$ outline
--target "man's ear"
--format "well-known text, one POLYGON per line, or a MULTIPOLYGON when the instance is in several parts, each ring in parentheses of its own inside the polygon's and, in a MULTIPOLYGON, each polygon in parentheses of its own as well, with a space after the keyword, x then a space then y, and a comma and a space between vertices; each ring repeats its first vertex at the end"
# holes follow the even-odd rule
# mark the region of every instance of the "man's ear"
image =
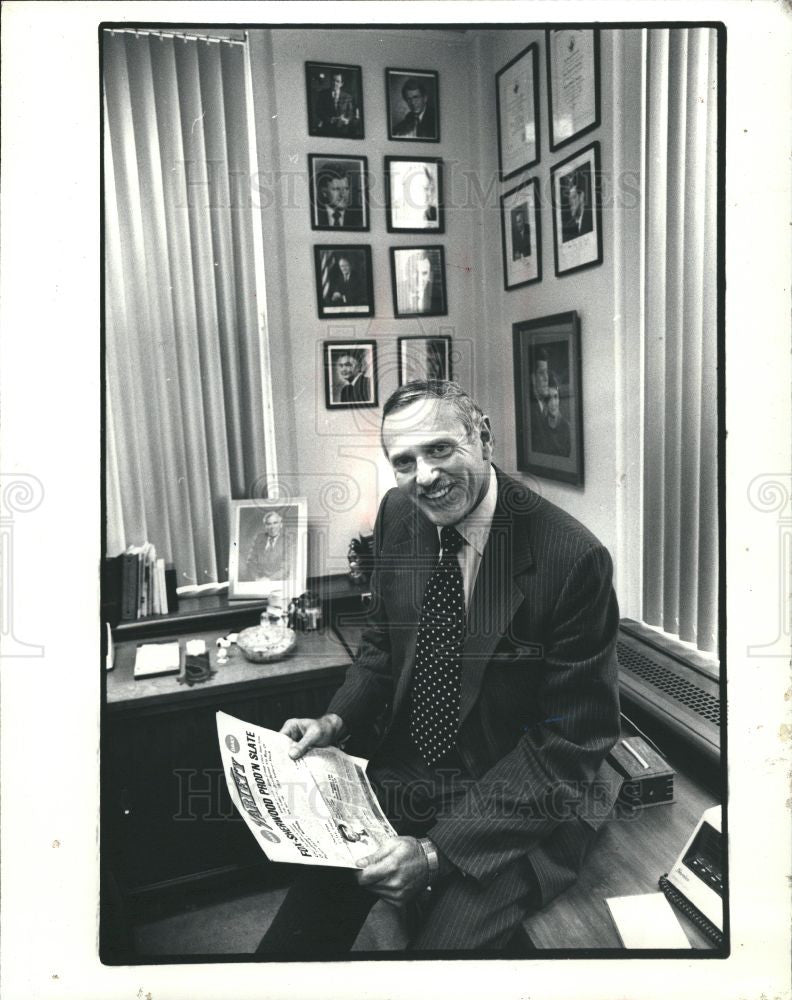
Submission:
POLYGON ((479 433, 482 446, 482 453, 484 458, 488 460, 491 459, 494 448, 494 438, 491 429, 489 418, 487 415, 484 415, 481 422, 479 433))

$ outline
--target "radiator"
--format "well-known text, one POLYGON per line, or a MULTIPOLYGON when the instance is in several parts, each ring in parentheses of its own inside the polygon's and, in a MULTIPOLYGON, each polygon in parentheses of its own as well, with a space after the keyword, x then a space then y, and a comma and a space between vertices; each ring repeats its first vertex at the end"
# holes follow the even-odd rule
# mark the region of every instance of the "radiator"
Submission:
POLYGON ((718 682, 699 670, 641 637, 628 624, 622 623, 617 646, 620 676, 620 688, 622 696, 653 716, 673 730, 677 736, 691 743, 713 762, 718 762, 720 757, 721 702, 718 682))

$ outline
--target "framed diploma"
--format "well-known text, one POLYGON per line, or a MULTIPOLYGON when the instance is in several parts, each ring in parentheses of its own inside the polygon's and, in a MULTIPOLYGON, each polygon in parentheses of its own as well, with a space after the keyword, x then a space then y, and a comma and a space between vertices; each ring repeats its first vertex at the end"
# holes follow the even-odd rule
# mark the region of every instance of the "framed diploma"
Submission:
POLYGON ((498 144, 500 179, 505 180, 538 163, 540 158, 539 141, 538 70, 538 44, 532 43, 501 69, 496 75, 496 93, 498 144))
POLYGON ((600 114, 599 32, 595 30, 565 29, 547 29, 547 71, 550 131, 550 151, 555 151, 600 125, 600 114))

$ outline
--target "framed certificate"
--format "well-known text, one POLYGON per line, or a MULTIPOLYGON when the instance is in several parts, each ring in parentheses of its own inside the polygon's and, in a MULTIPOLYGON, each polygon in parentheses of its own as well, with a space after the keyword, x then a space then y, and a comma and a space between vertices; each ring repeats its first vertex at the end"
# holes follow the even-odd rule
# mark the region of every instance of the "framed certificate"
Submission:
POLYGON ((498 144, 500 179, 505 180, 538 163, 540 158, 539 140, 538 71, 538 44, 532 43, 501 69, 496 75, 496 93, 498 144))
POLYGON ((599 33, 595 30, 565 29, 547 29, 547 71, 550 129, 550 150, 555 151, 600 125, 599 33))

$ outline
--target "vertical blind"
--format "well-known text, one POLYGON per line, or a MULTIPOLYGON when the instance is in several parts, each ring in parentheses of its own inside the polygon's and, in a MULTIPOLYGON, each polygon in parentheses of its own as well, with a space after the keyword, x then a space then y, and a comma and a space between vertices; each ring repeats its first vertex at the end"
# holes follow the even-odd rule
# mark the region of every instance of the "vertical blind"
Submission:
POLYGON ((105 128, 104 165, 107 552, 112 555, 129 545, 152 541, 159 554, 175 564, 180 585, 209 584, 227 579, 231 499, 262 495, 267 472, 262 383, 263 365, 253 226, 249 193, 250 162, 245 43, 231 41, 118 30, 105 32, 103 42, 105 128))
POLYGON ((717 652, 718 570, 716 311, 717 79, 717 45, 715 29, 654 29, 647 32, 647 69, 645 169, 646 183, 645 326, 644 551, 643 620, 707 651, 717 652))

